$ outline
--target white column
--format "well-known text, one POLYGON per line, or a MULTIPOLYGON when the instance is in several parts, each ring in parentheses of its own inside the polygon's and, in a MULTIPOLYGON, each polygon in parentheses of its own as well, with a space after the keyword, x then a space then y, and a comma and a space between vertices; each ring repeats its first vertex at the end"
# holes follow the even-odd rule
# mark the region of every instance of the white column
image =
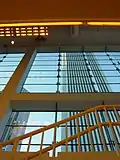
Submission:
POLYGON ((2 131, 3 131, 5 126, 7 122, 11 111, 12 111, 10 107, 10 102, 12 98, 16 95, 16 93, 20 92, 27 76, 31 67, 32 64, 36 55, 36 51, 35 48, 32 48, 30 47, 26 49, 25 54, 23 58, 15 71, 7 84, 5 88, 1 94, 0 99, 0 131, 2 135, 2 131))

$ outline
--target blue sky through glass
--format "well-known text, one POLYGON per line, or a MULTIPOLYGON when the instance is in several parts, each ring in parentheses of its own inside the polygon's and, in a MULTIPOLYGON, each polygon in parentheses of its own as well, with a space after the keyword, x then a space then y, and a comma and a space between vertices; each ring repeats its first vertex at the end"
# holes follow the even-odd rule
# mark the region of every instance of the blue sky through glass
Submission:
MULTIPOLYGON (((26 91, 31 92, 46 92, 44 93, 50 92, 54 92, 54 94, 57 90, 58 74, 58 62, 59 56, 58 58, 59 53, 38 53, 32 66, 27 79, 23 87, 26 91)), ((120 92, 120 72, 116 68, 120 69, 120 63, 119 65, 120 59, 120 53, 118 52, 112 53, 108 53, 109 55, 108 57, 106 52, 99 52, 97 53, 93 53, 94 54, 98 64, 101 69, 102 72, 105 77, 107 84, 108 82, 110 87, 113 93, 114 92, 120 92)), ((24 54, 10 54, 6 55, 0 54, 0 60, 2 60, 2 62, 0 62, 0 92, 3 89, 19 63, 24 54), (6 56, 4 59, 2 57, 6 56)), ((43 113, 37 112, 30 112, 30 114, 28 120, 27 125, 31 124, 40 125, 48 125, 55 122, 55 115, 51 112, 40 112, 43 113)), ((51 143, 52 145, 53 130, 52 130, 45 134, 45 143, 51 143)), ((67 78, 61 76, 65 74, 62 72, 67 72, 62 70, 60 73, 61 77, 59 77, 59 81, 61 84, 66 81, 65 80, 63 80, 67 78)), ((33 137, 32 143, 41 142, 41 135, 37 135, 34 139, 33 137)), ((31 128, 27 127, 25 130, 25 133, 31 132, 33 130, 38 129, 38 127, 31 128)), ((39 150, 39 146, 32 146, 30 150, 33 151, 39 150)), ((25 151, 27 146, 22 146, 20 151, 25 151)), ((61 137, 61 130, 58 130, 57 137, 61 137)), ((27 139, 22 142, 22 144, 27 143, 28 143, 28 139, 27 139)), ((63 88, 62 84, 60 87, 60 91, 62 92, 63 88)), ((59 120, 61 119, 62 115, 59 114, 59 120)), ((97 84, 96 85, 96 89, 98 89, 97 84)), ((88 53, 88 55, 91 55, 91 53, 88 53)), ((74 59, 74 55, 72 53, 73 57, 74 59)), ((78 66, 79 67, 77 64, 76 70, 78 66)), ((78 83, 77 81, 76 79, 76 83, 78 83)), ((61 148, 59 148, 60 152, 61 148)), ((67 83, 66 86, 68 85, 67 83)))
MULTIPOLYGON (((54 92, 54 93, 58 91, 58 87, 59 88, 59 92, 68 92, 68 77, 63 77, 69 74, 70 76, 74 76, 73 72, 72 71, 66 71, 67 67, 63 66, 67 64, 67 63, 71 65, 71 70, 73 69, 74 73, 78 70, 83 70, 85 71, 81 72, 78 71, 78 76, 83 76, 87 75, 89 78, 89 76, 84 59, 85 58, 81 55, 84 53, 71 53, 71 57, 69 56, 69 59, 63 61, 63 57, 70 55, 70 53, 60 53, 38 53, 32 66, 27 79, 24 85, 24 89, 28 92, 50 93, 54 92), (79 75, 79 73, 82 73, 82 75, 79 75), (66 87, 66 90, 62 89, 66 87), (78 60, 78 57, 80 61, 76 61, 78 60), (60 67, 59 65, 60 62, 60 67), (86 69, 86 74, 85 72, 86 69)), ((103 52, 94 52, 92 53, 86 53, 85 52, 86 56, 90 57, 93 55, 99 67, 99 69, 104 77, 105 82, 109 87, 112 93, 113 92, 119 92, 120 90, 120 72, 116 68, 120 69, 120 53, 118 52, 111 52, 107 53, 103 52)), ((79 86, 76 84, 79 83, 84 83, 83 86, 80 84, 79 85, 81 88, 85 85, 88 85, 84 81, 73 78, 72 82, 71 87, 74 87, 79 86), (76 79, 75 81, 73 80, 76 79)), ((91 65, 95 66, 93 61, 89 59, 90 67, 91 65)), ((96 86, 98 82, 93 78, 96 86)), ((102 92, 98 89, 97 87, 97 92, 102 92)), ((91 72, 95 72, 92 68, 91 72)), ((99 83, 103 83, 101 82, 99 82, 99 83)))
POLYGON ((16 53, 12 54, 0 54, 0 91, 2 91, 6 85, 12 75, 17 67, 22 58, 24 54, 22 53, 16 53))

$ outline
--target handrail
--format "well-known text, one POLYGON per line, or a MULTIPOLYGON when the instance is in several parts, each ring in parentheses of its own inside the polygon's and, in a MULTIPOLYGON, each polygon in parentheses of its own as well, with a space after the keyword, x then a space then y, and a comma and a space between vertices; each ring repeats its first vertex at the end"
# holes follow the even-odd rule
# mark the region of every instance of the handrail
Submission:
MULTIPOLYGON (((99 110, 98 109, 102 110, 103 109, 102 106, 104 106, 104 105, 100 105, 98 106, 97 106, 93 108, 91 108, 80 113, 72 116, 60 121, 44 127, 45 128, 38 129, 36 130, 21 136, 14 138, 10 140, 8 140, 4 142, 0 143, 3 147, 10 144, 13 144, 14 140, 16 140, 16 138, 20 140, 22 140, 31 136, 32 133, 32 137, 34 135, 50 129, 58 125, 63 124, 67 121, 73 120, 77 117, 85 115, 87 113, 89 113, 95 110, 95 109, 99 110)), ((108 109, 109 108, 113 107, 113 106, 113 105, 105 105, 108 109)), ((120 108, 120 105, 115 105, 114 104, 114 108, 115 107, 120 108)))
MULTIPOLYGON (((100 127, 97 126, 99 125, 94 125, 96 126, 93 126, 81 132, 79 132, 79 133, 69 137, 68 139, 67 137, 67 141, 69 142, 75 139, 79 136, 83 135, 89 132, 89 129, 92 131, 100 127)), ((53 144, 51 145, 50 146, 43 149, 41 153, 45 153, 53 149, 53 144)), ((55 144, 55 147, 58 147, 64 144, 65 144, 66 140, 65 138, 64 140, 60 141, 55 144)), ((34 153, 29 156, 29 159, 31 159, 39 155, 39 151, 38 151, 34 153)), ((116 126, 120 125, 120 122, 112 122, 111 124, 114 126, 116 126)), ((109 126, 109 123, 107 122, 103 122, 105 123, 100 123, 101 126, 109 126)))
MULTIPOLYGON (((13 150, 16 150, 16 146, 19 142, 20 141, 29 137, 30 139, 28 147, 29 148, 32 136, 37 135, 35 134, 43 133, 44 135, 44 132, 50 129, 58 127, 62 124, 66 124, 70 121, 73 120, 77 120, 77 118, 79 118, 85 115, 87 115, 92 112, 95 112, 100 110, 104 110, 107 115, 107 110, 114 109, 116 114, 117 112, 116 109, 119 108, 120 108, 120 105, 100 105, 93 108, 91 108, 80 113, 67 118, 58 122, 52 124, 45 127, 31 132, 21 136, 14 138, 10 140, 8 140, 4 142, 0 143, 0 146, 4 147, 5 146, 12 144, 13 144, 13 150)), ((55 141, 56 138, 54 136, 54 143, 48 147, 47 147, 43 149, 41 146, 41 151, 36 152, 30 155, 27 155, 26 160, 31 159, 29 158, 34 158, 34 157, 49 151, 56 148, 57 147, 63 144, 65 144, 72 140, 77 138, 86 133, 90 133, 91 131, 96 129, 97 128, 104 126, 110 126, 112 131, 112 127, 118 125, 120 125, 120 118, 118 114, 117 113, 118 120, 118 122, 110 122, 108 119, 108 122, 102 122, 102 123, 97 120, 97 122, 98 124, 91 127, 91 126, 86 129, 83 131, 81 131, 74 135, 70 137, 65 137, 67 138, 63 140, 58 142, 55 141)), ((27 152, 28 154, 29 150, 29 149, 28 148, 27 152)), ((55 133, 56 135, 56 131, 55 129, 55 133)), ((98 120, 98 117, 97 118, 98 120)), ((114 135, 114 132, 113 133, 114 135)), ((116 145, 117 147, 117 144, 116 145)))

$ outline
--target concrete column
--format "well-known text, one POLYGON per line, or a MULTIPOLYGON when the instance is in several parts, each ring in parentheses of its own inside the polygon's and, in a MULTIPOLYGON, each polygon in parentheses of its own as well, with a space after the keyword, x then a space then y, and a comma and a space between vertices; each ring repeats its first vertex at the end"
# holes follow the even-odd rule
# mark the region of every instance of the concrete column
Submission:
POLYGON ((10 101, 15 95, 15 94, 20 92, 27 76, 28 74, 34 59, 36 55, 36 51, 35 48, 27 48, 24 56, 17 68, 13 74, 5 88, 1 94, 0 99, 0 129, 1 134, 0 135, 1 135, 8 120, 10 114, 12 110, 11 111, 10 105, 10 101))
POLYGON ((9 119, 10 115, 12 111, 10 107, 9 108, 6 113, 2 119, 1 121, 0 119, 0 140, 1 142, 1 138, 4 131, 6 125, 9 119))

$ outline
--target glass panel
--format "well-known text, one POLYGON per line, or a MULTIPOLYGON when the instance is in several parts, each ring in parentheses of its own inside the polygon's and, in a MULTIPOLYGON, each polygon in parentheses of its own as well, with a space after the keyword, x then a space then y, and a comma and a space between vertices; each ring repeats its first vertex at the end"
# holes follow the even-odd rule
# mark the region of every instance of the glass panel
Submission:
POLYGON ((120 84, 109 84, 112 90, 112 92, 120 92, 120 84))
POLYGON ((58 75, 57 71, 48 71, 50 72, 46 71, 30 71, 28 77, 40 76, 41 77, 51 77, 53 76, 57 77, 57 73, 58 75))
POLYGON ((54 57, 52 56, 58 56, 59 53, 53 53, 55 52, 51 53, 43 53, 39 52, 41 53, 38 52, 36 57, 40 57, 38 56, 42 57, 46 57, 44 56, 50 57, 48 56, 52 57, 50 56, 54 57))
MULTIPOLYGON (((6 130, 4 134, 6 135, 5 140, 18 136, 22 134, 25 134, 37 129, 40 129, 45 126, 55 122, 61 120, 79 113, 83 111, 75 112, 73 112, 69 110, 70 111, 62 112, 57 112, 59 111, 52 112, 46 111, 48 112, 12 112, 11 117, 10 116, 11 121, 9 120, 5 130, 6 130)), ((111 129, 109 126, 102 126, 102 129, 106 147, 108 151, 114 151, 115 149, 114 137, 113 137, 111 129)), ((92 135, 92 142, 94 150, 95 151, 103 151, 103 146, 100 134, 100 130, 98 129, 94 129, 96 130, 91 131, 92 135)), ((81 146, 80 149, 82 152, 86 152, 91 151, 91 148, 90 141, 88 133, 86 133, 80 137, 80 142, 81 146)), ((54 133, 54 129, 53 128, 46 131, 45 131, 44 135, 43 148, 50 146, 53 142, 54 133)), ((66 128, 65 124, 63 124, 56 128, 57 133, 56 134, 56 141, 58 142, 66 138, 66 128)), ((33 136, 32 139, 31 144, 31 148, 35 151, 39 150, 40 148, 41 139, 42 133, 38 133, 38 134, 33 136)), ((68 134, 68 138, 69 137, 76 134, 77 132, 76 126, 76 122, 77 121, 73 120, 67 123, 68 134)), ((68 150, 73 152, 77 152, 78 139, 74 139, 68 143, 68 150)), ((26 151, 29 140, 29 138, 27 138, 22 141, 20 141, 17 150, 26 151)), ((80 131, 82 131, 86 130, 88 126, 84 115, 79 120, 79 125, 80 131)), ((88 114, 88 118, 90 126, 97 125, 95 113, 93 112, 88 114)), ((107 121, 107 117, 105 111, 101 110, 99 112, 98 110, 99 117, 101 122, 105 122, 107 121)), ((111 121, 113 122, 117 122, 117 118, 115 114, 114 110, 109 110, 108 113, 111 121)), ((117 143, 119 144, 119 138, 120 134, 119 131, 120 127, 118 126, 114 126, 113 128, 117 139, 117 143)), ((60 151, 65 152, 66 148, 65 144, 58 149, 56 149, 56 152, 60 151)), ((7 146, 6 149, 4 147, 4 150, 8 150, 9 152, 12 148, 12 146, 7 146)), ((119 113, 119 109, 117 112, 119 113)))
POLYGON ((113 65, 100 65, 100 68, 103 70, 116 70, 115 66, 113 65))
POLYGON ((1 78, 4 77, 9 77, 10 78, 11 77, 13 73, 11 72, 0 72, 0 76, 1 78))
MULTIPOLYGON (((83 53, 79 52, 75 53, 63 52, 65 53, 38 53, 32 66, 22 91, 25 92, 25 88, 28 92, 42 92, 46 93, 59 92, 78 93, 105 92, 119 92, 119 89, 117 89, 116 90, 116 86, 119 88, 120 86, 119 82, 120 72, 119 73, 120 64, 116 60, 112 58, 114 54, 118 55, 118 51, 117 53, 107 52, 109 53, 101 52, 88 52, 83 53), (53 85, 52 87, 50 86, 53 85)), ((119 55, 120 57, 120 52, 119 55)))
POLYGON ((4 89, 5 85, 1 85, 0 83, 0 92, 4 89))
POLYGON ((36 66, 32 66, 31 69, 31 71, 35 70, 39 70, 37 71, 42 70, 48 70, 46 71, 50 70, 54 70, 52 71, 57 70, 58 67, 56 66, 38 66, 40 67, 36 66))
MULTIPOLYGON (((43 93, 50 92, 48 93, 55 92, 57 91, 57 86, 55 85, 24 85, 24 89, 27 91, 25 92, 38 92, 43 93)), ((25 90, 23 90, 23 91, 24 91, 25 90)))
POLYGON ((46 56, 42 57, 43 56, 37 56, 35 59, 36 62, 37 60, 40 61, 38 60, 43 61, 57 61, 58 60, 58 56, 48 56, 50 57, 46 56))
MULTIPOLYGON (((42 66, 46 66, 44 65, 51 66, 57 66, 58 65, 58 61, 57 60, 55 61, 49 61, 51 60, 44 61, 40 60, 42 61, 34 61, 33 66, 38 65, 40 69, 41 67, 42 66)), ((40 56, 40 58, 41 58, 41 57, 40 56)))
POLYGON ((21 54, 17 53, 11 54, 13 53, 9 53, 7 54, 0 54, 0 91, 2 91, 8 82, 13 73, 17 67, 24 54, 22 52, 21 54), (3 84, 5 85, 2 85, 3 84))
MULTIPOLYGON (((0 65, 0 72, 3 71, 1 72, 5 71, 4 72, 14 71, 16 68, 16 66, 6 67, 1 66, 3 67, 1 67, 0 65)), ((7 63, 6 64, 7 66, 7 63)))
POLYGON ((110 83, 120 83, 120 77, 106 77, 107 81, 110 83))
POLYGON ((42 126, 47 125, 48 125, 55 122, 55 113, 53 112, 30 112, 29 118, 27 124, 28 126, 29 124, 32 125, 30 124, 35 125, 44 125, 42 126))
POLYGON ((42 78, 27 78, 26 82, 24 83, 28 85, 29 84, 33 84, 34 85, 39 84, 37 85, 42 84, 56 84, 57 82, 57 78, 44 78, 40 77, 42 78))
POLYGON ((9 58, 13 58, 17 57, 18 58, 19 56, 20 60, 22 56, 23 58, 24 54, 25 53, 19 53, 15 54, 17 53, 11 53, 13 54, 8 54, 7 57, 9 58))

